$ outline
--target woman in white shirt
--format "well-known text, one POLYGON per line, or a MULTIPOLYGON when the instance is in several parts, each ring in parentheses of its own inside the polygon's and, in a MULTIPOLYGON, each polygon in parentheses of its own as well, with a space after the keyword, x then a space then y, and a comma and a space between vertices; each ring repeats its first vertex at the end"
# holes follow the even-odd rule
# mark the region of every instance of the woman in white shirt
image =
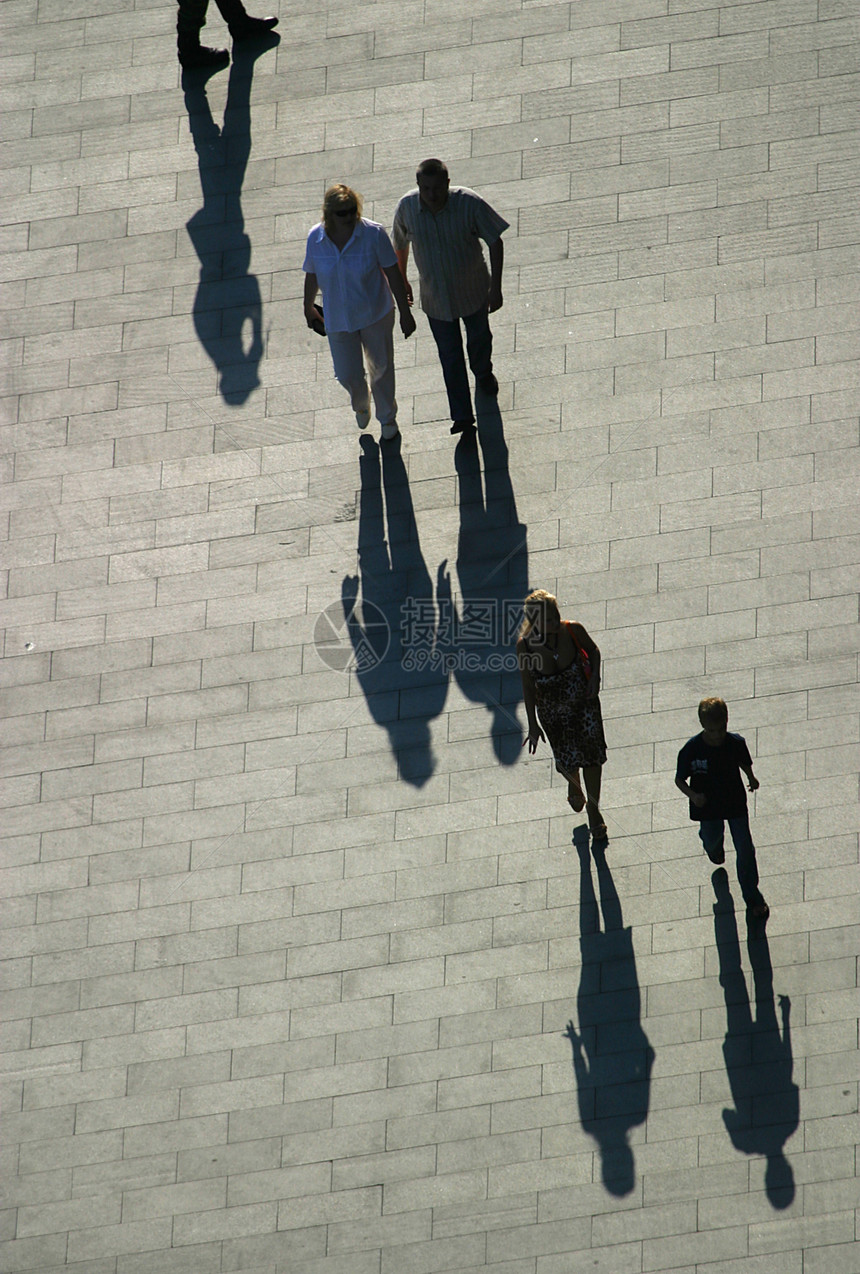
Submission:
POLYGON ((384 440, 398 435, 393 344, 394 300, 398 307, 402 333, 407 339, 416 328, 394 249, 382 225, 363 218, 361 196, 345 184, 337 184, 325 191, 322 221, 309 232, 305 261, 304 313, 309 327, 328 336, 336 379, 348 390, 359 429, 369 425, 371 392, 384 440), (323 311, 316 305, 317 292, 322 291, 323 311), (371 380, 369 389, 364 365, 371 380))

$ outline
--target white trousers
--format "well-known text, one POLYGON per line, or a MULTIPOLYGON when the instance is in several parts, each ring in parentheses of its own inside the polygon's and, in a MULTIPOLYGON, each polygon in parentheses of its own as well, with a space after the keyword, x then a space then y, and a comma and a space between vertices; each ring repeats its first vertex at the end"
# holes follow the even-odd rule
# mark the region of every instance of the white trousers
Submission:
POLYGON ((397 413, 393 340, 394 314, 393 310, 375 323, 353 332, 329 332, 328 337, 336 378, 350 394, 352 409, 357 412, 369 410, 371 392, 377 418, 381 425, 395 422, 397 413), (369 389, 365 368, 370 381, 369 389))

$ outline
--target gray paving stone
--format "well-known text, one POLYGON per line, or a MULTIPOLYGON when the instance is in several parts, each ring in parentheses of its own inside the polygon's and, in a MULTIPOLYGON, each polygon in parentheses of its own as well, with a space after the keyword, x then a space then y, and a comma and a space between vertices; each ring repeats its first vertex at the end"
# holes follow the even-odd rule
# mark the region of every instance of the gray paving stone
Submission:
MULTIPOLYGON (((725 5, 639 0, 509 9, 484 0, 469 21, 452 0, 368 12, 303 5, 282 17, 282 44, 254 62, 252 152, 242 198, 267 333, 259 387, 242 407, 223 402, 191 318, 199 268, 184 225, 203 202, 163 2, 129 15, 120 42, 110 0, 71 15, 67 0, 33 4, 4 5, 6 217, 2 253, 14 330, 5 433, 9 629, 5 665, 7 826, 10 1127, 30 1137, 12 1157, 19 1230, 2 1221, 9 1268, 85 1274, 302 1269, 311 1274, 492 1267, 505 1274, 656 1268, 785 1271, 851 1268, 857 939, 850 907, 857 861, 856 468, 856 138, 857 64, 845 0, 725 5), (317 662, 312 624, 354 570, 360 476, 326 355, 308 344, 299 318, 300 250, 327 181, 347 176, 385 225, 425 143, 510 219, 505 307, 493 320, 517 517, 531 523, 529 581, 556 589, 603 645, 610 867, 631 939, 644 1028, 656 1053, 647 1119, 632 1130, 633 1187, 622 1197, 602 1185, 598 1140, 580 1120, 563 1030, 587 965, 564 789, 547 761, 497 766, 484 708, 452 681, 432 735, 432 773, 419 785, 401 780, 380 724, 402 723, 404 743, 423 744, 422 693, 395 686, 371 699, 317 662), (720 1115, 730 1090, 720 1050, 727 1026, 707 871, 671 786, 671 767, 700 695, 725 694, 764 783, 755 803, 775 993, 789 996, 802 1128, 787 1145, 798 1191, 785 1215, 766 1196, 762 1161, 731 1146, 720 1115), (105 1195, 106 1215, 78 1205, 105 1195)), ((435 352, 425 330, 397 352, 406 465, 424 560, 456 563, 460 515, 435 352)), ((229 72, 206 86, 220 124, 229 72)))

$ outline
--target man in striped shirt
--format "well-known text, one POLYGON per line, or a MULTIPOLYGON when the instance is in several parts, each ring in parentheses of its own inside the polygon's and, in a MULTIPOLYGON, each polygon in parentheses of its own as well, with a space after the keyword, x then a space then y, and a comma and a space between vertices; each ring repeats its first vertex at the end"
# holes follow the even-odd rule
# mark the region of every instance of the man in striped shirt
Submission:
POLYGON ((420 298, 439 352, 453 423, 450 431, 455 434, 474 427, 475 420, 465 362, 460 322, 464 323, 469 364, 481 391, 495 398, 499 386, 492 371, 492 336, 487 315, 502 307, 503 233, 510 225, 474 191, 464 187, 450 187, 447 165, 437 159, 423 160, 416 173, 417 188, 403 196, 395 210, 392 239, 411 304, 414 296, 406 274, 411 244, 420 280, 420 298), (488 245, 490 268, 488 272, 480 240, 488 245))

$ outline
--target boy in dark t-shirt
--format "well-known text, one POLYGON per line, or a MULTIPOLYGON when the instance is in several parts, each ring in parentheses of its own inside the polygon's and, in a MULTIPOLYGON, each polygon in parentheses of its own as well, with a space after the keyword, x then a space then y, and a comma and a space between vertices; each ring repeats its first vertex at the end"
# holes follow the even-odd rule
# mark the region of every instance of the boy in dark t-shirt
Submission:
POLYGON ((737 856, 737 874, 745 902, 753 915, 763 918, 769 914, 769 909, 758 887, 759 880, 755 850, 749 827, 746 795, 741 775, 746 775, 750 792, 760 786, 753 773, 751 759, 744 737, 727 732, 728 707, 721 698, 705 698, 700 703, 697 711, 703 731, 689 740, 679 752, 676 769, 675 784, 690 800, 690 818, 700 823, 699 834, 709 859, 717 865, 725 862, 724 825, 727 820, 737 856))

